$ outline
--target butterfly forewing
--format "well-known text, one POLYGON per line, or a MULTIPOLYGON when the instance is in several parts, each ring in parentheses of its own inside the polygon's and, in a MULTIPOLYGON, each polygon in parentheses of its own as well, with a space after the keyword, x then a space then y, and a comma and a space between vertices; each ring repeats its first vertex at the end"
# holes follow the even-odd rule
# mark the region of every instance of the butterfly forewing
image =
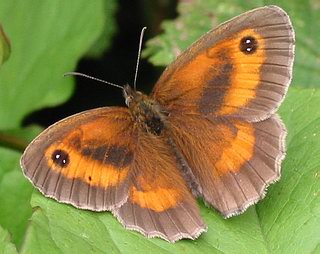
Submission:
POLYGON ((135 145, 136 140, 133 122, 128 110, 124 108, 113 107, 90 110, 63 120, 53 125, 42 133, 28 146, 21 159, 21 164, 26 176, 44 195, 52 197, 61 202, 69 203, 77 207, 92 210, 109 210, 124 203, 127 199, 130 171, 130 167, 133 161, 135 145))
POLYGON ((265 119, 275 112, 285 95, 292 76, 292 66, 294 54, 294 34, 289 17, 280 7, 271 6, 256 9, 239 16, 225 23, 206 34, 178 57, 165 71, 154 88, 152 95, 165 105, 170 110, 191 112, 203 115, 225 116, 240 117, 249 121, 257 121, 265 119))

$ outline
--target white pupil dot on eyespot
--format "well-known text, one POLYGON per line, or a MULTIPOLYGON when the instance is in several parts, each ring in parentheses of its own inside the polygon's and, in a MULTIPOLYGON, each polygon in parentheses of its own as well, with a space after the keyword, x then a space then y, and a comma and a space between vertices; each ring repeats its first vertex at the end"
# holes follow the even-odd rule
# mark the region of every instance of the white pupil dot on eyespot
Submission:
POLYGON ((250 41, 252 40, 248 39, 246 40, 246 44, 248 44, 252 42, 250 41))
POLYGON ((61 155, 60 154, 56 154, 55 158, 58 159, 59 159, 61 155))
POLYGON ((66 162, 66 160, 64 158, 62 162, 63 162, 64 165, 66 162))
POLYGON ((245 50, 247 50, 249 52, 253 49, 249 47, 245 50))

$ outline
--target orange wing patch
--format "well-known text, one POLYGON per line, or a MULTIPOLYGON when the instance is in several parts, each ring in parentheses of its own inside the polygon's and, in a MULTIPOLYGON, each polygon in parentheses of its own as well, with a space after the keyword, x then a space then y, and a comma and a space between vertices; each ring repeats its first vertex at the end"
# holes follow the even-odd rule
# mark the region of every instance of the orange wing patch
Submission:
POLYGON ((183 110, 196 113, 220 115, 234 114, 256 97, 257 90, 260 80, 261 68, 266 59, 264 47, 265 47, 265 40, 259 33, 252 29, 245 29, 231 37, 229 37, 203 50, 173 72, 168 80, 160 79, 159 83, 167 83, 155 90, 153 96, 160 101, 165 101, 169 108, 183 110))
MULTIPOLYGON (((231 77, 231 85, 223 100, 222 106, 218 113, 221 115, 236 113, 240 107, 246 106, 250 101, 255 98, 260 79, 261 68, 266 59, 264 47, 265 47, 264 39, 252 29, 247 29, 238 34, 235 38, 229 41, 221 43, 220 47, 222 48, 226 47, 230 48, 229 54, 233 62, 233 69, 231 77), (242 49, 238 47, 242 45, 242 49), (247 48, 244 46, 247 44, 247 48), (252 51, 245 51, 250 50, 252 51)), ((215 51, 216 47, 212 50, 215 51)))
POLYGON ((190 202, 193 198, 181 173, 178 162, 171 147, 167 144, 166 138, 154 136, 154 135, 140 131, 139 133, 138 142, 135 151, 135 158, 132 171, 133 171, 133 183, 130 188, 130 194, 129 199, 131 203, 138 206, 143 209, 150 209, 156 212, 163 212, 175 207, 183 202, 190 202))
MULTIPOLYGON (((253 157, 255 140, 254 130, 252 125, 243 123, 235 123, 235 128, 237 128, 237 132, 234 137, 229 133, 229 138, 228 143, 229 141, 229 146, 222 148, 222 153, 220 158, 215 164, 214 170, 214 174, 221 176, 230 172, 234 172, 234 173, 238 172, 243 165, 253 157)), ((229 131, 230 132, 230 129, 225 129, 229 131)))
POLYGON ((42 193, 59 201, 71 204, 79 208, 99 211, 112 210, 123 203, 128 198, 131 169, 133 163, 136 140, 136 130, 128 109, 115 107, 90 110, 65 119, 51 126, 37 137, 28 147, 22 157, 21 162, 25 174, 42 193))
POLYGON ((106 188, 122 183, 126 178, 128 174, 129 168, 129 164, 122 168, 109 164, 105 164, 94 159, 84 158, 82 154, 73 148, 72 147, 68 147, 62 144, 50 146, 46 151, 45 156, 48 162, 48 165, 51 169, 69 179, 79 179, 85 182, 91 186, 106 188), (61 163, 55 162, 61 157, 61 163))
POLYGON ((75 130, 65 137, 59 142, 53 144, 46 149, 45 156, 49 167, 54 171, 61 174, 68 179, 79 179, 91 186, 106 188, 121 184, 127 178, 130 166, 133 160, 133 153, 132 140, 123 134, 128 126, 125 125, 121 126, 115 121, 110 121, 106 130, 104 118, 96 121, 81 125, 75 130), (122 132, 122 138, 118 137, 122 132))
POLYGON ((255 144, 256 143, 254 126, 250 123, 234 119, 230 120, 224 119, 215 119, 215 122, 195 115, 187 115, 183 118, 172 115, 170 121, 172 124, 171 128, 173 135, 173 139, 184 157, 188 162, 194 173, 201 179, 200 181, 211 182, 210 178, 220 177, 231 172, 237 173, 243 165, 253 157, 255 144))
POLYGON ((173 208, 182 200, 181 193, 178 189, 174 188, 165 187, 159 186, 164 179, 157 178, 151 183, 149 183, 140 176, 137 180, 139 189, 135 186, 132 187, 131 192, 131 196, 130 196, 132 203, 137 204, 142 208, 147 208, 157 212, 162 212, 170 208, 173 208))
POLYGON ((150 237, 159 236, 172 242, 182 238, 189 238, 193 239, 199 236, 200 233, 206 230, 206 226, 200 216, 196 201, 188 188, 188 184, 184 178, 182 170, 176 158, 172 148, 168 143, 166 139, 166 135, 159 137, 143 131, 139 131, 137 146, 135 150, 135 161, 133 166, 132 181, 129 191, 129 196, 127 202, 113 212, 125 226, 127 228, 136 230, 150 237))
POLYGON ((280 177, 280 163, 283 158, 284 152, 284 136, 286 132, 283 125, 277 116, 272 117, 267 120, 256 123, 249 123, 239 119, 213 118, 215 121, 196 115, 186 115, 182 118, 171 114, 172 129, 174 142, 179 149, 187 164, 191 168, 196 180, 198 180, 203 196, 207 202, 216 208, 227 217, 244 211, 248 205, 261 198, 267 185, 280 177))

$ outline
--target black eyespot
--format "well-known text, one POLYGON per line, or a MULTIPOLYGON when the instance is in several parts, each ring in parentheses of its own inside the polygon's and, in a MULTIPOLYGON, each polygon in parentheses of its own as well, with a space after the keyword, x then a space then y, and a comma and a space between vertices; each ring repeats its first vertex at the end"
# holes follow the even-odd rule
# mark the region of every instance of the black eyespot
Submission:
POLYGON ((88 180, 91 181, 92 179, 91 175, 90 177, 89 175, 88 180))
POLYGON ((239 47, 240 47, 241 52, 245 53, 246 54, 251 54, 255 53, 258 47, 258 43, 256 39, 254 37, 250 36, 246 36, 241 39, 239 47))
POLYGON ((70 162, 68 153, 62 150, 58 149, 53 152, 51 158, 55 164, 61 167, 67 167, 69 163, 70 162))

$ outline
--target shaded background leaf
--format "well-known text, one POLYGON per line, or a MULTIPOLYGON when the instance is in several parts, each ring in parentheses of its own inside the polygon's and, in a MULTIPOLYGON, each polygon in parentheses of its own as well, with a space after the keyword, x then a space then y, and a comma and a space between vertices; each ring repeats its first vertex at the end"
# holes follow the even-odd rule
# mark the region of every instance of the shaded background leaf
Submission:
POLYGON ((88 2, 83 0, 57 1, 40 1, 35 0, 21 1, 0 1, 0 20, 5 27, 12 44, 12 54, 7 64, 2 66, 0 74, 0 129, 6 129, 19 127, 24 116, 37 109, 58 104, 70 97, 73 87, 71 78, 63 78, 62 74, 74 69, 79 58, 86 52, 102 31, 103 27, 105 14, 102 0, 88 2))
POLYGON ((103 24, 103 30, 90 48, 86 54, 86 56, 91 57, 97 58, 101 56, 103 52, 107 50, 111 45, 112 40, 111 39, 116 31, 117 29, 117 25, 115 21, 116 21, 114 16, 116 12, 117 8, 117 2, 112 0, 113 1, 107 0, 103 0, 103 10, 105 17, 103 24))

